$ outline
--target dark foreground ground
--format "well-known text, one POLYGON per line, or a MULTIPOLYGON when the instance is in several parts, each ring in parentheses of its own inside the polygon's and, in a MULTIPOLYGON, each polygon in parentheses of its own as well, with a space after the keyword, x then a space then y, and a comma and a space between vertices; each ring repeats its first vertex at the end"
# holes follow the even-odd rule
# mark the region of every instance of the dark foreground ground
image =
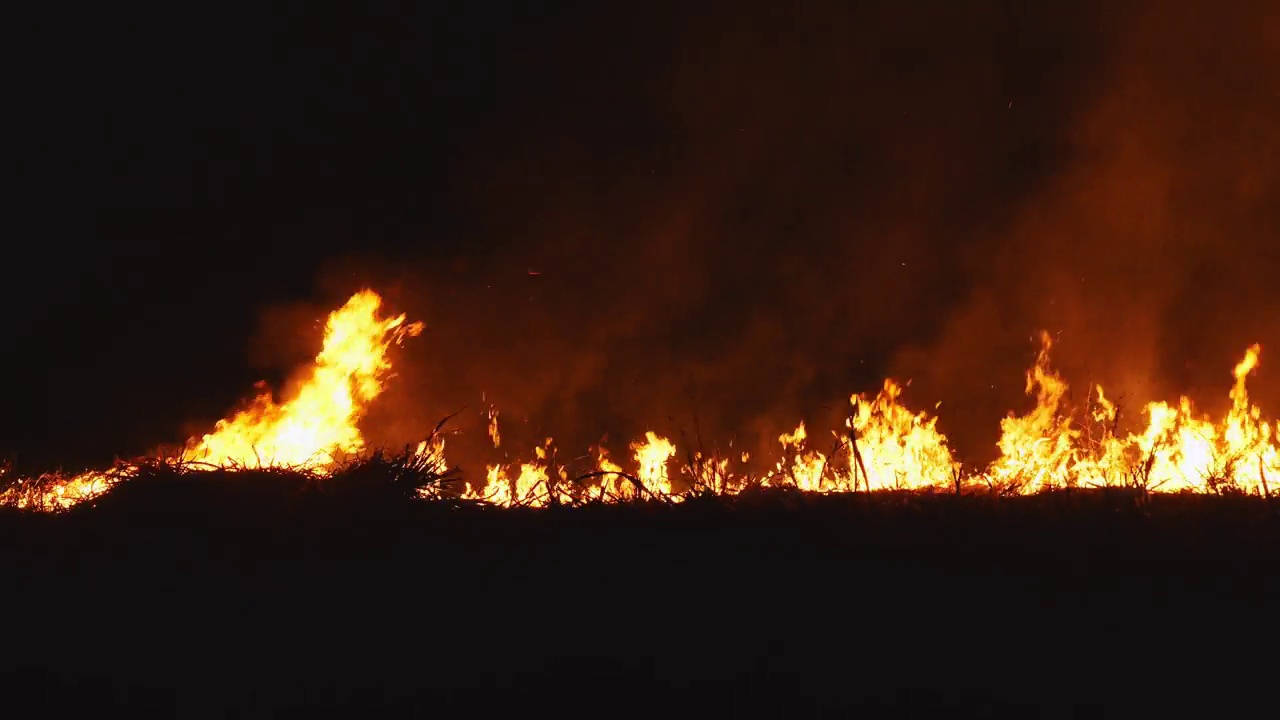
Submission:
POLYGON ((0 514, 1 674, 6 708, 37 707, 46 716, 78 716, 115 707, 137 717, 491 716, 515 712, 598 717, 1112 717, 1258 713, 1280 676, 1280 523, 1263 500, 1159 496, 1147 505, 1112 495, 1061 495, 1008 499, 900 496, 801 498, 789 494, 670 507, 602 507, 538 511, 500 511, 341 495, 315 497, 269 483, 180 483, 168 488, 139 486, 58 518, 0 514))

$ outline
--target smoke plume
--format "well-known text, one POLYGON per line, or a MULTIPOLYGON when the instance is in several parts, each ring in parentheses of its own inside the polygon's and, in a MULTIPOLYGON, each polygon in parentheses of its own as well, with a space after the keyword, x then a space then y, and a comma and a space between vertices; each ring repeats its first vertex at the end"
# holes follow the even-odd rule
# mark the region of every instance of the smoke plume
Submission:
MULTIPOLYGON (((1233 363, 1250 342, 1280 348, 1278 260, 1280 144, 1280 63, 1275 58, 1280 12, 1264 2, 1206 6, 1102 3, 1054 7, 994 3, 822 3, 757 12, 657 11, 644 17, 591 19, 511 43, 511 66, 496 67, 494 83, 521 90, 502 97, 491 111, 511 121, 492 133, 482 122, 451 169, 449 233, 422 227, 423 244, 444 242, 450 251, 400 257, 358 252, 333 264, 325 276, 337 293, 368 281, 428 327, 400 359, 400 383, 369 418, 375 434, 406 442, 457 409, 456 425, 483 439, 481 412, 495 403, 510 451, 523 453, 548 434, 575 453, 608 434, 614 451, 649 427, 691 444, 761 450, 800 420, 836 428, 851 392, 875 391, 886 374, 911 382, 903 401, 922 410, 940 402, 941 427, 966 459, 990 459, 1001 415, 1024 407, 1023 384, 1042 327, 1058 338, 1053 357, 1080 403, 1091 383, 1100 383, 1128 409, 1185 392, 1212 410, 1222 409, 1233 363)), ((1275 408, 1279 386, 1265 354, 1255 397, 1275 408)))

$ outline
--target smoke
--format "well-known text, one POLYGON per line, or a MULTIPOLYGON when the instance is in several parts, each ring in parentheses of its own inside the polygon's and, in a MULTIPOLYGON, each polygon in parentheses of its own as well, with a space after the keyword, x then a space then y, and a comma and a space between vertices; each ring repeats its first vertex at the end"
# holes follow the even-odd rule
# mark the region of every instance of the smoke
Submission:
MULTIPOLYGON (((940 401, 941 426, 966 458, 989 458, 1003 414, 1023 406, 1023 379, 1042 327, 1058 337, 1053 358, 1081 400, 1090 383, 1101 383, 1128 408, 1186 392, 1209 407, 1227 391, 1231 366, 1251 341, 1280 348, 1276 284, 1278 212, 1277 11, 1263 2, 1199 8, 1105 3, 1064 7, 994 3, 807 3, 804 9, 725 12, 656 9, 643 17, 590 18, 506 46, 511 62, 494 69, 493 121, 460 138, 448 200, 454 214, 447 230, 423 226, 421 252, 360 254, 334 261, 323 275, 335 294, 369 282, 428 329, 401 354, 395 386, 368 418, 373 438, 407 443, 453 411, 476 449, 485 444, 482 414, 490 402, 500 409, 505 451, 523 455, 546 435, 575 453, 606 436, 615 455, 644 430, 759 452, 802 418, 819 428, 837 427, 851 392, 875 391, 886 374, 911 382, 903 401, 922 410, 940 401)), ((1258 378, 1257 395, 1276 406, 1278 382, 1258 378)))
MULTIPOLYGON (((1058 335, 1054 361, 1081 394, 1090 382, 1102 384, 1129 406, 1131 420, 1145 401, 1187 394, 1207 409, 1222 410, 1232 367, 1252 341, 1275 347, 1280 339, 1277 237, 1280 232, 1280 198, 1277 194, 1280 105, 1274 91, 1280 70, 1273 51, 1280 12, 1265 2, 1207 8, 1151 3, 1128 16, 1111 46, 1098 91, 1074 116, 1070 129, 1071 157, 1036 195, 1027 199, 986 258, 989 274, 972 284, 967 301, 954 310, 938 341, 900 356, 899 368, 953 405, 943 419, 955 436, 980 438, 955 424, 955 405, 976 402, 970 391, 984 391, 977 378, 1009 388, 1021 385, 1018 370, 1035 350, 1030 338, 1036 326, 1058 335)), ((1280 396, 1265 367, 1254 384, 1256 397, 1273 407, 1280 396)), ((996 407, 973 405, 974 426, 991 428, 996 407)), ((992 395, 1010 401, 1009 391, 992 395)))

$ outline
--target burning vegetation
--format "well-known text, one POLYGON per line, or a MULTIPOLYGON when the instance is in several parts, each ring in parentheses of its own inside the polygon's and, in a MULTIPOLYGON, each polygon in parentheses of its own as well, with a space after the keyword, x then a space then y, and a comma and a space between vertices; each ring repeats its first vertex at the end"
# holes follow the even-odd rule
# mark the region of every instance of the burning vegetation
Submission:
MULTIPOLYGON (((323 348, 293 397, 278 403, 269 390, 258 395, 246 409, 218 422, 212 432, 190 439, 175 458, 161 454, 142 462, 120 463, 109 471, 91 471, 72 476, 49 474, 35 478, 11 479, 0 493, 0 504, 45 510, 64 509, 106 492, 121 481, 137 476, 149 464, 168 464, 189 470, 241 468, 286 468, 327 476, 367 449, 356 423, 366 407, 382 392, 390 364, 385 355, 390 346, 422 331, 421 323, 406 324, 404 315, 380 318, 381 297, 367 290, 357 293, 327 318, 323 348)), ((429 453, 425 443, 420 452, 429 453)))
MULTIPOLYGON (((357 423, 384 388, 391 368, 387 350, 423 330, 404 316, 382 317, 380 296, 364 289, 328 317, 323 347, 296 392, 281 402, 265 391, 245 409, 217 423, 211 432, 189 439, 181 451, 73 475, 51 473, 36 477, 7 477, 0 468, 0 505, 43 511, 62 510, 102 495, 123 482, 156 476, 159 468, 175 474, 286 471, 323 483, 379 472, 422 499, 454 498, 507 507, 643 501, 680 502, 696 494, 736 495, 755 488, 788 488, 814 493, 898 490, 1027 494, 1066 488, 1123 487, 1155 492, 1240 493, 1268 496, 1280 480, 1280 447, 1274 426, 1249 399, 1245 382, 1259 364, 1261 347, 1251 346, 1234 369, 1229 411, 1218 422, 1197 412, 1187 396, 1175 403, 1151 402, 1142 410, 1146 428, 1123 436, 1117 431, 1118 409, 1100 386, 1090 388, 1088 407, 1078 414, 1067 403, 1068 384, 1050 365, 1051 338, 1042 333, 1040 353, 1026 376, 1026 394, 1036 402, 1031 410, 1002 419, 997 459, 985 468, 963 467, 929 412, 914 412, 901 403, 904 386, 888 379, 876 395, 853 394, 844 429, 819 446, 803 423, 779 437, 779 456, 767 470, 753 469, 749 454, 727 457, 681 452, 671 440, 650 431, 629 446, 629 457, 616 459, 603 444, 582 458, 560 462, 553 439, 546 438, 527 459, 487 466, 486 472, 460 483, 446 461, 444 436, 438 431, 396 457, 369 451, 357 423)), ((498 408, 486 410, 488 436, 496 449, 501 443, 498 408)))

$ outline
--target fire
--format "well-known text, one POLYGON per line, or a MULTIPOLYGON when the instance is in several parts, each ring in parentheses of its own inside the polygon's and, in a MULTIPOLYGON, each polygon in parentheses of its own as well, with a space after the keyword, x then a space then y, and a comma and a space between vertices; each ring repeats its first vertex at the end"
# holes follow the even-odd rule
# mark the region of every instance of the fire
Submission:
POLYGON ((535 461, 519 464, 519 472, 513 475, 510 466, 499 464, 491 465, 487 468, 486 483, 482 486, 469 483, 462 499, 477 500, 506 507, 515 506, 543 507, 553 504, 572 504, 578 501, 580 494, 563 467, 556 466, 554 459, 553 439, 548 437, 543 444, 534 448, 535 461))
MULTIPOLYGON (((36 478, 19 478, 7 489, 0 491, 0 506, 10 506, 45 511, 64 510, 83 501, 96 497, 106 492, 122 480, 122 474, 112 471, 91 471, 73 476, 65 476, 59 473, 49 473, 36 478)), ((5 473, 0 470, 0 481, 5 473)))
POLYGON ((1119 439, 1114 435, 1119 410, 1106 396, 1102 386, 1096 386, 1093 401, 1094 407, 1088 414, 1094 425, 1086 425, 1076 437, 1081 444, 1069 473, 1076 485, 1091 486, 1107 486, 1133 484, 1127 481, 1131 474, 1130 464, 1135 455, 1131 448, 1133 438, 1119 439), (1100 436, 1095 440, 1092 435, 1095 427, 1100 436))
POLYGON ((1024 416, 1010 415, 1001 421, 1002 434, 998 443, 1001 454, 985 475, 987 480, 1001 489, 1019 492, 1031 492, 1066 483, 1068 471, 1075 459, 1078 433, 1071 425, 1070 418, 1059 413, 1059 408, 1068 386, 1049 366, 1049 352, 1053 342, 1047 333, 1041 333, 1041 349, 1034 365, 1026 374, 1026 394, 1036 396, 1036 407, 1024 416))
POLYGON ((1233 370, 1235 382, 1229 394, 1232 404, 1224 420, 1216 425, 1207 419, 1196 416, 1191 401, 1183 396, 1176 410, 1164 403, 1152 403, 1146 408, 1151 421, 1147 429, 1140 437, 1131 438, 1145 460, 1142 483, 1170 490, 1216 491, 1223 488, 1233 488, 1253 493, 1267 493, 1280 479, 1280 451, 1275 433, 1275 425, 1261 419, 1261 410, 1249 402, 1245 380, 1258 364, 1262 348, 1254 344, 1233 370))
POLYGON ((793 433, 783 433, 778 439, 785 453, 790 453, 792 457, 791 464, 787 464, 785 458, 777 464, 775 476, 766 481, 766 485, 776 485, 789 484, 803 491, 814 492, 828 490, 839 489, 839 482, 827 475, 827 458, 823 453, 806 449, 807 431, 802 421, 793 433))
POLYGON ((596 470, 599 475, 600 479, 596 495, 597 499, 605 501, 615 501, 632 499, 638 496, 638 491, 630 478, 624 473, 623 468, 610 460, 606 449, 602 446, 597 449, 596 470))
MULTIPOLYGON (((389 347, 421 332, 421 323, 407 324, 403 314, 388 318, 380 317, 381 297, 371 290, 361 290, 328 317, 322 349, 295 393, 287 400, 278 404, 269 392, 261 393, 247 409, 217 423, 212 432, 188 441, 180 460, 216 466, 262 467, 270 465, 305 466, 322 474, 333 466, 342 455, 360 453, 366 445, 356 423, 370 403, 383 391, 383 383, 391 366, 386 356, 389 347)), ((49 510, 63 509, 104 493, 137 467, 126 465, 112 472, 92 471, 73 476, 47 475, 39 478, 19 480, 0 495, 0 504, 49 510)))
POLYGON ((937 418, 930 418, 926 412, 913 413, 898 402, 903 388, 894 380, 886 380, 881 391, 872 399, 856 394, 849 397, 854 411, 845 424, 851 434, 836 437, 832 458, 841 453, 846 461, 833 463, 824 453, 806 448, 808 436, 803 422, 793 432, 781 435, 779 441, 790 461, 785 458, 776 465, 774 477, 765 484, 787 484, 808 492, 849 492, 867 490, 946 488, 958 478, 959 465, 953 458, 945 436, 936 430, 937 418))
POLYGON ((667 439, 657 435, 652 431, 648 431, 644 442, 633 443, 631 447, 634 453, 634 458, 639 467, 637 476, 644 489, 652 496, 667 496, 672 494, 672 486, 667 467, 669 461, 676 453, 676 447, 667 439))
MULTIPOLYGON (((692 465, 682 469, 686 474, 690 476, 693 489, 700 491, 709 491, 716 494, 731 494, 741 490, 745 479, 734 475, 729 468, 730 458, 716 455, 708 456, 699 451, 694 454, 692 465)), ((742 457, 748 456, 744 452, 742 457)))
POLYGON ((856 413, 847 423, 853 433, 848 439, 851 477, 862 477, 864 489, 912 489, 946 487, 955 481, 960 466, 953 458, 945 436, 936 430, 937 418, 930 418, 926 412, 913 413, 897 402, 903 390, 895 381, 886 380, 880 393, 870 402, 858 395, 850 397, 856 413))
POLYGON ((1143 461, 1134 478, 1135 484, 1167 490, 1203 489, 1203 482, 1214 473, 1216 428, 1209 420, 1196 417, 1190 400, 1184 397, 1175 408, 1163 402, 1152 402, 1146 409, 1150 422, 1142 434, 1130 438, 1129 443, 1136 446, 1143 461))
MULTIPOLYGON (((1087 406, 1078 417, 1067 402, 1068 383, 1050 366, 1051 337, 1042 332, 1036 360, 1026 374, 1025 393, 1035 401, 1031 410, 1001 419, 996 460, 984 468, 963 469, 937 426, 940 418, 902 405, 904 385, 888 379, 874 397, 854 393, 843 433, 833 432, 830 449, 816 447, 804 421, 778 437, 782 456, 765 473, 751 474, 749 453, 738 453, 742 468, 731 470, 728 456, 690 452, 687 465, 673 465, 678 452, 674 442, 652 430, 629 446, 631 457, 616 463, 603 446, 567 465, 558 462, 551 437, 534 447, 532 459, 509 458, 489 465, 481 481, 469 481, 460 493, 437 486, 420 492, 425 499, 451 495, 501 506, 543 506, 653 499, 681 500, 691 492, 732 495, 754 485, 823 493, 898 490, 994 491, 1000 493, 1032 493, 1055 488, 1125 486, 1160 492, 1241 492, 1267 495, 1280 485, 1280 444, 1276 427, 1249 398, 1246 379, 1260 366, 1261 347, 1251 346, 1233 370, 1229 410, 1218 423, 1196 411, 1190 398, 1150 402, 1141 410, 1146 427, 1123 436, 1118 434, 1119 409, 1098 385, 1089 389, 1087 406)), ((180 461, 218 467, 301 466, 321 476, 332 472, 342 460, 367 451, 358 423, 367 407, 380 395, 391 369, 387 350, 423 329, 403 316, 382 317, 380 296, 364 289, 328 317, 322 349, 291 396, 279 403, 268 391, 257 396, 247 408, 217 423, 211 432, 187 442, 180 461)), ((64 509, 99 495, 138 473, 140 465, 122 463, 112 470, 8 480, 0 492, 0 505, 46 510, 64 509)), ((445 467, 443 438, 435 435, 418 446, 411 458, 430 467, 445 467)), ((488 437, 496 451, 501 445, 496 406, 485 410, 488 437)))
POLYGON ((391 366, 385 355, 390 345, 422 331, 421 323, 405 324, 405 315, 385 319, 378 316, 382 298, 369 290, 359 292, 328 318, 323 346, 306 380, 293 398, 277 405, 269 391, 258 396, 249 408, 217 423, 213 432, 190 444, 184 457, 214 465, 239 464, 329 467, 340 454, 356 454, 364 450, 364 440, 355 423, 366 406, 384 390, 382 381, 391 366))
POLYGON ((1094 440, 1074 425, 1060 406, 1068 385, 1048 368, 1049 337, 1044 335, 1038 360, 1027 376, 1027 393, 1036 395, 1037 407, 1022 417, 1011 416, 1002 421, 1003 432, 999 442, 1000 457, 981 478, 1002 491, 1031 492, 1052 487, 1126 486, 1166 492, 1217 492, 1231 490, 1267 495, 1280 479, 1280 453, 1273 423, 1263 420, 1260 409, 1249 402, 1245 379, 1258 365, 1261 349, 1257 344, 1249 348, 1234 370, 1230 410, 1219 424, 1197 413, 1191 400, 1184 396, 1174 405, 1161 401, 1150 402, 1143 410, 1148 422, 1143 431, 1118 438, 1113 430, 1118 411, 1098 386, 1092 420, 1102 427, 1100 439, 1094 440))
POLYGON ((501 465, 490 465, 487 471, 486 484, 483 489, 471 488, 466 498, 477 499, 505 506, 518 505, 527 505, 540 506, 545 504, 550 496, 547 488, 548 480, 547 467, 533 463, 525 463, 520 466, 518 476, 510 477, 507 468, 501 465))

